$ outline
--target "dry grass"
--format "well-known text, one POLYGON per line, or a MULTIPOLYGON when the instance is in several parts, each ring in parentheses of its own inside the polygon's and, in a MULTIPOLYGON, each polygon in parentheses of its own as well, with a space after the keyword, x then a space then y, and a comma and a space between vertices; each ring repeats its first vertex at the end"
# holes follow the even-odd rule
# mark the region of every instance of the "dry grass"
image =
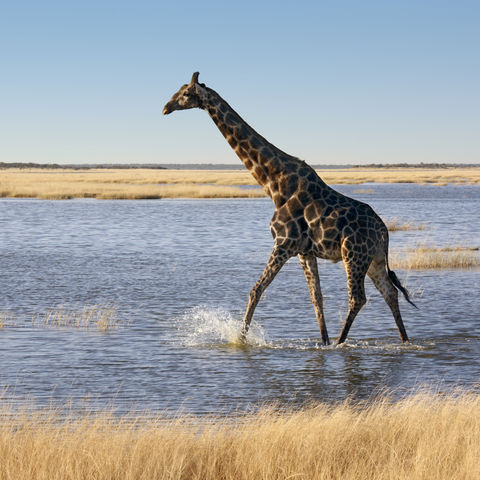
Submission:
POLYGON ((415 224, 411 222, 402 222, 397 218, 393 218, 385 222, 385 223, 389 231, 395 232, 396 231, 422 230, 425 230, 426 226, 425 224, 415 224))
POLYGON ((173 198, 221 198, 260 197, 264 196, 263 191, 258 189, 247 189, 230 186, 212 185, 199 181, 195 181, 195 172, 190 176, 175 177, 170 175, 164 178, 158 175, 158 170, 131 169, 127 172, 123 170, 87 170, 83 171, 41 170, 28 170, 8 169, 0 172, 0 197, 55 199, 88 198, 109 199, 150 199, 173 198))
POLYGON ((12 315, 8 312, 0 312, 0 329, 10 326, 14 323, 12 315))
MULTIPOLYGON (((63 170, 23 169, 0 169, 0 197, 20 197, 58 199, 82 198, 121 199, 148 199, 185 197, 194 198, 263 197, 264 193, 259 189, 244 189, 237 186, 257 186, 249 171, 242 169, 230 171, 133 169, 63 170)), ((336 184, 359 184, 367 182, 396 183, 427 183, 444 185, 448 183, 467 184, 480 184, 480 168, 469 168, 422 169, 418 168, 378 169, 368 168, 316 170, 327 183, 336 184)))
POLYGON ((0 479, 6 479, 142 479, 208 480, 277 479, 409 479, 480 479, 480 396, 472 394, 441 396, 419 394, 408 399, 394 403, 385 400, 363 407, 346 404, 336 406, 320 405, 297 412, 279 412, 272 408, 242 418, 196 419, 186 417, 174 419, 137 417, 119 418, 109 414, 62 417, 52 412, 18 415, 4 409, 0 413, 0 479))
MULTIPOLYGON (((31 320, 32 327, 54 327, 59 328, 64 327, 68 327, 88 330, 93 328, 105 332, 122 327, 123 323, 117 315, 117 307, 110 305, 94 305, 90 306, 86 306, 80 309, 76 309, 59 306, 48 310, 43 314, 34 315, 31 320)), ((18 327, 22 325, 11 312, 0 312, 0 328, 11 327, 18 327)))
POLYGON ((371 194, 375 193, 375 190, 373 189, 358 189, 351 192, 354 194, 371 194))
POLYGON ((328 183, 338 184, 377 183, 411 183, 441 185, 445 185, 449 183, 456 184, 475 184, 480 185, 480 167, 464 168, 458 168, 451 167, 447 168, 430 169, 428 168, 357 168, 351 169, 317 170, 317 173, 328 183))
POLYGON ((84 329, 88 329, 93 327, 98 329, 103 332, 113 329, 119 326, 119 321, 117 315, 117 309, 113 306, 106 306, 95 305, 84 307, 80 310, 69 309, 62 306, 51 309, 44 314, 36 317, 32 320, 34 324, 39 324, 46 327, 71 327, 84 329))
POLYGON ((423 245, 416 248, 397 253, 390 256, 390 267, 395 268, 419 270, 424 269, 468 269, 480 266, 479 247, 465 247, 461 246, 449 247, 431 247, 423 245))

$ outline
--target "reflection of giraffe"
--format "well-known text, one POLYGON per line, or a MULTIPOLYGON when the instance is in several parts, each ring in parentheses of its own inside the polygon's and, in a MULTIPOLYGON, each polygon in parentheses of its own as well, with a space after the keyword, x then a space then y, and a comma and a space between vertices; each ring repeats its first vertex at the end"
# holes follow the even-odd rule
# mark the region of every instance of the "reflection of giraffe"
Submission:
POLYGON ((275 204, 275 211, 270 224, 274 242, 274 248, 264 272, 251 291, 248 305, 244 318, 242 334, 246 335, 256 306, 263 292, 290 257, 297 255, 303 268, 320 329, 323 343, 328 344, 329 340, 323 313, 323 303, 318 274, 316 257, 336 261, 343 260, 347 277, 349 300, 349 311, 337 343, 344 342, 355 317, 365 303, 364 278, 367 273, 381 293, 392 311, 402 342, 408 341, 398 304, 398 288, 411 304, 407 292, 388 265, 388 232, 386 226, 370 206, 340 194, 325 184, 312 168, 304 162, 281 151, 257 133, 213 90, 198 82, 198 72, 193 74, 190 83, 181 87, 164 107, 163 113, 168 114, 176 110, 199 108, 207 111, 221 132, 260 185, 275 204))

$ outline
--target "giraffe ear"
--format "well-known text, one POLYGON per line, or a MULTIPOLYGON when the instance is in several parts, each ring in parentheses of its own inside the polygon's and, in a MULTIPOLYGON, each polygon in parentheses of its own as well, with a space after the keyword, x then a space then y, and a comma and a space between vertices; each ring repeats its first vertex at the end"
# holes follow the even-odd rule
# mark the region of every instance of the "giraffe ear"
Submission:
POLYGON ((192 78, 190 84, 190 85, 197 84, 198 82, 198 80, 199 72, 195 72, 194 74, 193 72, 192 78))

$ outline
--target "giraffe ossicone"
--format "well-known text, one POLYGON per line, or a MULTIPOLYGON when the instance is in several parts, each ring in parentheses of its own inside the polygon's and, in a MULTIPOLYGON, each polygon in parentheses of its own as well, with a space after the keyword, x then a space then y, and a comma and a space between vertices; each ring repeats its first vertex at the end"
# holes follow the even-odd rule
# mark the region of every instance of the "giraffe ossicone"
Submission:
POLYGON ((251 290, 248 304, 243 321, 242 336, 246 336, 256 307, 262 294, 289 258, 297 255, 303 268, 321 334, 323 344, 330 344, 323 312, 323 302, 316 257, 336 262, 342 259, 346 270, 349 302, 349 310, 337 342, 343 343, 356 316, 366 301, 364 286, 365 275, 369 276, 391 309, 402 342, 407 342, 408 338, 398 306, 398 289, 402 292, 408 302, 414 305, 405 289, 388 265, 388 231, 384 223, 369 205, 343 195, 327 185, 310 166, 303 161, 282 151, 265 139, 246 123, 219 94, 198 81, 199 72, 194 72, 191 82, 182 86, 165 106, 162 113, 168 114, 176 110, 199 108, 206 111, 249 171, 276 205, 270 226, 274 241, 274 247, 264 272, 251 290))

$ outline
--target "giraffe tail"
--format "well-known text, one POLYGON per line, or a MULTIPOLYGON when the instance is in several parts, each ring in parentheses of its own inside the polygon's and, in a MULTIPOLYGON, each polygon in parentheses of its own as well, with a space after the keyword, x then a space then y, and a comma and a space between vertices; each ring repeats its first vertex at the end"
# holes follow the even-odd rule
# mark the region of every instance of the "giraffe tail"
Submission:
POLYGON ((388 263, 387 265, 387 269, 388 275, 393 284, 397 289, 401 291, 407 301, 408 302, 416 308, 418 309, 418 308, 415 303, 412 302, 409 296, 409 294, 407 290, 400 282, 398 278, 395 273, 389 268, 388 263))

